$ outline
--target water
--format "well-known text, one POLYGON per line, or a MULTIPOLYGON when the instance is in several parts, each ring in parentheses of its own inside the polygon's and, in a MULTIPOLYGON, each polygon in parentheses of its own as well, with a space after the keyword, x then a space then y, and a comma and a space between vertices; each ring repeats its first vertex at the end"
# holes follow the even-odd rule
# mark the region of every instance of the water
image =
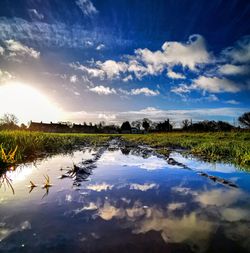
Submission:
POLYGON ((21 165, 13 172, 8 172, 6 176, 12 179, 13 193, 10 187, 2 185, 0 199, 0 252, 136 252, 250 252, 250 174, 237 170, 233 165, 205 163, 191 157, 186 158, 177 152, 171 152, 169 161, 156 155, 153 151, 140 149, 119 149, 111 146, 108 150, 104 148, 79 150, 70 155, 57 155, 50 158, 38 161, 34 164, 21 165), (73 177, 57 178, 73 168, 73 163, 82 168, 73 177), (47 188, 41 188, 45 181, 44 174, 49 176, 52 186, 47 188), (236 185, 232 186, 207 176, 215 176, 236 185), (30 180, 39 186, 29 189, 30 180), (174 164, 170 160, 179 162, 174 164))

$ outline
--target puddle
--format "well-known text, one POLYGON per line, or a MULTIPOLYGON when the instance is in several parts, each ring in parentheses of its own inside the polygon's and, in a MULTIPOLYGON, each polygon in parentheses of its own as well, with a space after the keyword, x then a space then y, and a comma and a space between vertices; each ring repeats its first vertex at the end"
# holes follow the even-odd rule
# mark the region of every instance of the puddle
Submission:
POLYGON ((199 161, 191 157, 183 157, 180 153, 172 152, 169 159, 165 159, 152 151, 141 148, 136 149, 118 148, 113 144, 106 148, 86 149, 75 152, 71 155, 58 155, 39 161, 34 164, 21 165, 15 171, 7 172, 6 176, 10 179, 15 193, 5 183, 0 190, 0 252, 147 252, 250 252, 250 174, 237 170, 234 166, 220 163, 213 164, 199 161), (208 176, 234 183, 237 187, 232 187, 217 180, 211 180, 208 176), (52 187, 43 188, 47 174, 52 187), (38 187, 29 188, 31 180, 38 187), (201 173, 208 175, 203 177, 201 173))

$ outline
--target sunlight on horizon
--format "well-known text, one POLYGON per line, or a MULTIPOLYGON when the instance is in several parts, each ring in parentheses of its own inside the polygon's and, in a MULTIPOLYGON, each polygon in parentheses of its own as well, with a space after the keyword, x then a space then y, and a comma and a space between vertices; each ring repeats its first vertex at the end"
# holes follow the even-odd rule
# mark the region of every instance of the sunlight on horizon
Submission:
POLYGON ((20 123, 28 123, 30 120, 35 121, 42 121, 47 122, 54 121, 58 121, 63 118, 63 111, 50 101, 48 97, 43 93, 39 90, 34 88, 27 84, 24 84, 20 82, 13 82, 0 86, 0 115, 3 115, 5 113, 11 113, 18 117, 20 123))

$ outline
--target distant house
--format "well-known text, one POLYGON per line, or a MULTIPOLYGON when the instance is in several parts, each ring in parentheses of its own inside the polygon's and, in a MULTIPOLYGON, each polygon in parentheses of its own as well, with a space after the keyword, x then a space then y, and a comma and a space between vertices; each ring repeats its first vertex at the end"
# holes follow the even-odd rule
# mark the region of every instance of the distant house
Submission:
POLYGON ((71 132, 76 133, 96 133, 97 131, 97 127, 95 126, 88 125, 82 124, 84 125, 80 124, 73 124, 72 129, 71 127, 71 132))
POLYGON ((34 131, 50 132, 65 133, 66 133, 71 131, 68 125, 60 123, 52 123, 35 122, 31 122, 29 128, 29 130, 34 131))

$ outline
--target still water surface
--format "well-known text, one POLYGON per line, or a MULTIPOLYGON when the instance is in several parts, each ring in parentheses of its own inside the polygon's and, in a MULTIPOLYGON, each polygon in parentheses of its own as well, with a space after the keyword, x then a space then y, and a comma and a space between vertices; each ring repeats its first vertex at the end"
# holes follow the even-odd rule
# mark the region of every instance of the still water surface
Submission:
POLYGON ((174 164, 156 154, 140 150, 111 148, 103 148, 91 149, 78 150, 70 155, 58 155, 30 164, 22 165, 12 172, 8 172, 6 176, 12 180, 12 185, 15 193, 6 185, 0 188, 0 252, 143 252, 250 252, 250 174, 237 170, 233 165, 206 163, 191 157, 185 157, 177 152, 172 152, 169 158, 180 163, 174 164), (84 169, 84 173, 78 172, 72 177, 59 178, 63 174, 68 175, 67 171, 73 168, 73 163, 84 169), (232 187, 204 176, 204 174, 224 179, 236 185, 232 187), (44 175, 49 175, 52 186, 45 189, 41 187, 45 183, 44 175), (30 180, 39 186, 29 189, 30 180))

